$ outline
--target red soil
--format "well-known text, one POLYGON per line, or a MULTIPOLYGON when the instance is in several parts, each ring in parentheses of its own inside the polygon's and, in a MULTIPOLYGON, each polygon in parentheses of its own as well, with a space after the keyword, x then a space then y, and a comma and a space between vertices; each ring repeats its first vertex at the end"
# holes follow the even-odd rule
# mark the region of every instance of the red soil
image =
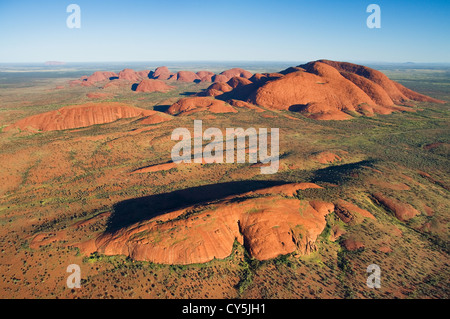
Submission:
POLYGON ((91 92, 93 93, 87 93, 86 96, 91 99, 102 99, 109 98, 113 97, 113 95, 109 93, 91 92))
POLYGON ((331 230, 330 239, 331 241, 335 241, 347 232, 338 225, 334 225, 331 230))
POLYGON ((72 87, 80 85, 83 83, 83 80, 72 80, 68 82, 70 87, 72 87))
POLYGON ((168 163, 156 165, 151 166, 139 169, 132 172, 133 174, 144 173, 148 173, 162 171, 169 170, 178 166, 176 165, 178 164, 171 162, 169 163, 168 163))
POLYGON ((318 161, 319 163, 326 164, 333 163, 337 161, 341 161, 342 159, 341 157, 333 153, 328 151, 324 151, 312 157, 312 159, 318 161))
POLYGON ((37 249, 42 246, 48 245, 54 242, 64 240, 66 233, 66 231, 62 231, 50 233, 40 233, 35 236, 31 241, 29 245, 31 249, 37 249))
POLYGON ((345 239, 343 242, 344 247, 348 250, 353 251, 361 249, 365 247, 364 243, 353 238, 347 238, 349 239, 345 239))
POLYGON ((250 103, 238 100, 235 100, 233 99, 226 102, 235 107, 252 109, 256 111, 257 112, 264 112, 266 111, 250 103))
POLYGON ((378 250, 384 253, 391 253, 393 251, 391 247, 387 246, 382 246, 378 248, 378 250))
POLYGON ((172 120, 172 117, 169 115, 164 113, 158 112, 155 111, 153 114, 147 117, 140 121, 140 124, 150 125, 157 124, 168 121, 172 120))

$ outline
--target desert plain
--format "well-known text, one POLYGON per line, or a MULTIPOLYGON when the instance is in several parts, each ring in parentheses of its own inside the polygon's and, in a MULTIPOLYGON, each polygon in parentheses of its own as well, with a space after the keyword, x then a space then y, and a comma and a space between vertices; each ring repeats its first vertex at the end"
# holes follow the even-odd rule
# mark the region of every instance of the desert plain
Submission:
MULTIPOLYGON (((351 63, 320 60, 277 69, 273 66, 190 68, 169 68, 96 70, 85 74, 67 76, 64 65, 47 64, 45 72, 0 72, 0 298, 183 298, 449 298, 449 124, 450 68, 443 66, 390 65, 369 67, 351 63), (193 128, 194 120, 202 120, 204 128, 279 128, 279 169, 273 174, 261 174, 261 163, 172 163, 171 151, 176 142, 170 136, 176 128, 193 128), (382 272, 380 288, 370 289, 367 285, 367 266, 377 264, 382 272), (72 264, 80 265, 81 288, 67 288, 67 267, 72 264)), ((244 152, 248 158, 251 152, 246 144, 244 152)))

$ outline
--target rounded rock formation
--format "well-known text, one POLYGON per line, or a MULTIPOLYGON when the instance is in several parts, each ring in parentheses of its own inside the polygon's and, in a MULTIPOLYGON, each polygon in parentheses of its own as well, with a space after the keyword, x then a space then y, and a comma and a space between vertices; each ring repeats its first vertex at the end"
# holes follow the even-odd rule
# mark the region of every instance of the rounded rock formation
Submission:
POLYGON ((143 79, 136 88, 136 92, 167 92, 174 88, 173 87, 168 85, 162 81, 153 79, 143 79))
POLYGON ((170 106, 167 112, 172 115, 189 114, 195 112, 207 110, 213 113, 228 113, 232 112, 234 113, 238 112, 234 108, 227 104, 223 101, 214 99, 209 97, 188 97, 182 99, 170 106))
MULTIPOLYGON (((285 197, 282 187, 277 187, 257 197, 250 198, 244 194, 215 201, 213 205, 207 203, 200 206, 184 208, 124 227, 113 232, 106 232, 88 244, 81 244, 86 255, 94 251, 107 255, 125 255, 136 260, 167 264, 184 264, 203 263, 216 259, 223 259, 230 255, 236 240, 246 248, 251 257, 261 260, 265 260, 289 253, 306 254, 316 250, 315 242, 326 226, 325 216, 334 210, 334 204, 316 201, 311 202, 285 197)), ((300 185, 288 185, 288 194, 292 194, 295 188, 304 186, 300 185)))
POLYGON ((150 76, 152 79, 167 80, 173 75, 166 66, 161 66, 163 67, 158 67, 155 71, 150 73, 150 76))
POLYGON ((182 82, 190 82, 201 81, 201 80, 197 74, 193 72, 189 71, 178 71, 176 75, 176 80, 182 82))
POLYGON ((127 104, 114 102, 104 103, 89 103, 81 105, 66 106, 57 110, 31 116, 20 120, 7 128, 9 130, 14 128, 18 128, 22 130, 29 130, 48 131, 63 130, 91 126, 91 125, 109 123, 117 120, 123 118, 140 117, 154 115, 156 111, 141 109, 127 104))

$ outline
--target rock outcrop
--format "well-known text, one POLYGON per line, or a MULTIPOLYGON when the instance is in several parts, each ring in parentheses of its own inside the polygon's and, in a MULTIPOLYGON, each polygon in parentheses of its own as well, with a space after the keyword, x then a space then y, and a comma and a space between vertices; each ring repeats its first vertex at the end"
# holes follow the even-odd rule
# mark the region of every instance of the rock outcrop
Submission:
POLYGON ((401 110, 407 110, 408 108, 395 106, 412 100, 441 103, 441 101, 416 93, 391 80, 381 72, 370 68, 349 63, 321 60, 303 65, 296 68, 290 68, 281 73, 285 75, 274 80, 269 80, 256 90, 248 97, 248 101, 260 106, 277 109, 301 112, 312 118, 322 120, 343 120, 351 118, 351 113, 368 115, 379 114, 387 114, 401 110))
POLYGON ((173 87, 168 85, 164 82, 159 80, 151 79, 145 79, 140 82, 136 88, 136 92, 167 92, 174 88, 173 87))
POLYGON ((85 86, 95 85, 94 84, 98 82, 108 81, 118 77, 117 73, 111 72, 106 72, 99 71, 95 72, 90 76, 82 79, 82 84, 83 82, 85 86))
POLYGON ((23 119, 8 127, 7 130, 18 128, 22 130, 47 131, 63 130, 91 126, 91 125, 109 123, 123 118, 142 117, 151 116, 159 113, 152 110, 147 110, 135 107, 127 104, 114 102, 103 103, 89 103, 81 105, 66 106, 57 110, 31 116, 23 119))
POLYGON ((379 193, 372 194, 376 200, 395 215, 398 219, 402 221, 406 221, 420 214, 421 213, 409 204, 404 203, 396 199, 388 197, 383 194, 379 193))
POLYGON ((149 77, 153 79, 166 80, 167 80, 173 75, 166 66, 164 66, 156 68, 156 70, 152 72, 150 72, 149 77))
POLYGON ((236 69, 225 71, 213 78, 214 83, 200 95, 215 97, 224 101, 232 99, 245 101, 255 105, 278 110, 288 110, 302 113, 308 117, 319 120, 347 120, 358 114, 370 116, 377 114, 389 114, 396 111, 413 111, 413 109, 401 104, 411 104, 407 101, 413 100, 421 102, 443 103, 445 102, 411 91, 398 83, 391 80, 381 72, 364 66, 343 62, 320 60, 295 67, 291 67, 278 73, 252 74, 236 69))
POLYGON ((137 72, 131 69, 125 69, 121 71, 120 71, 118 75, 118 78, 121 80, 126 80, 132 82, 138 82, 142 80, 146 77, 148 76, 148 71, 146 76, 145 74, 145 71, 141 72, 137 72))
POLYGON ((185 115, 201 111, 209 111, 213 113, 236 113, 237 111, 232 107, 228 104, 223 101, 208 97, 187 97, 180 100, 169 107, 166 113, 173 115, 178 115, 183 114, 185 115))
POLYGON ((218 201, 172 211, 145 221, 139 222, 111 233, 104 233, 94 240, 79 247, 90 247, 84 250, 85 255, 95 251, 107 255, 125 255, 134 259, 166 264, 182 264, 203 263, 216 259, 223 259, 231 254, 235 239, 246 248, 251 256, 260 260, 265 260, 289 253, 307 254, 316 249, 315 241, 327 225, 325 216, 334 210, 334 204, 318 201, 304 201, 291 197, 287 199, 286 194, 291 195, 295 189, 302 189, 319 186, 312 184, 289 184, 258 192, 261 197, 255 197, 255 192, 228 197, 218 201))

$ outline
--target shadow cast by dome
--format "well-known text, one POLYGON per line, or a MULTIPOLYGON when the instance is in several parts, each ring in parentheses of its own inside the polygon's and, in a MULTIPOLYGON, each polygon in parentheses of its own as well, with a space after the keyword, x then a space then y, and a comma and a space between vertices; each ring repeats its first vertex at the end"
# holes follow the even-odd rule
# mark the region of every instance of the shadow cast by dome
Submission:
POLYGON ((136 223, 148 220, 174 210, 194 205, 218 200, 228 196, 236 195, 256 190, 284 184, 286 183, 282 181, 239 181, 237 182, 231 182, 207 185, 189 188, 172 192, 131 199, 120 202, 114 205, 113 212, 108 221, 106 233, 111 233, 136 223))

